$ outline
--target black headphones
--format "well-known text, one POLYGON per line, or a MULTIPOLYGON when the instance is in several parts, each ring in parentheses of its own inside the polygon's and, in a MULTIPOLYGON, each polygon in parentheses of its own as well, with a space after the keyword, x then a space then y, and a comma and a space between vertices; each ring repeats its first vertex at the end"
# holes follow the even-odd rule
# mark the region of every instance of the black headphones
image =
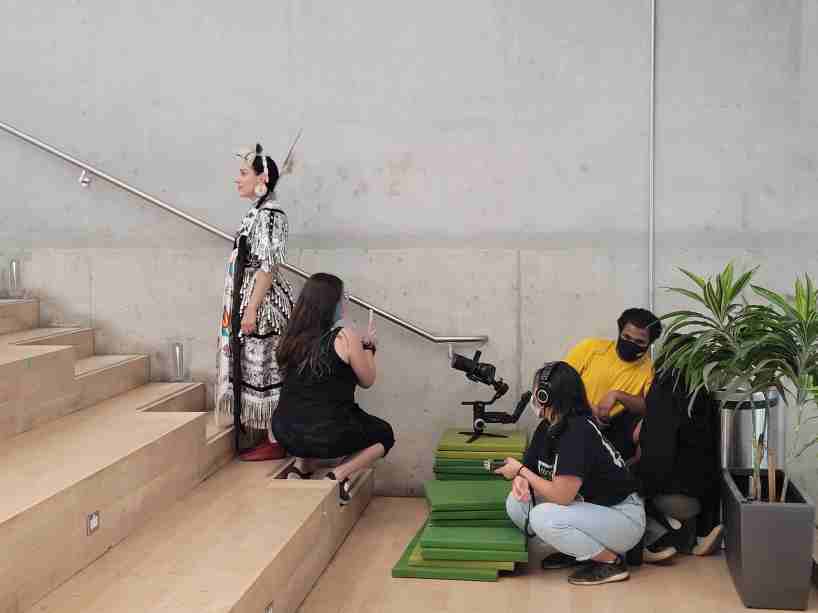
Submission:
POLYGON ((545 407, 550 406, 552 401, 552 395, 550 383, 550 378, 555 368, 561 362, 555 361, 547 362, 537 371, 536 376, 537 383, 536 390, 536 398, 538 403, 545 407))

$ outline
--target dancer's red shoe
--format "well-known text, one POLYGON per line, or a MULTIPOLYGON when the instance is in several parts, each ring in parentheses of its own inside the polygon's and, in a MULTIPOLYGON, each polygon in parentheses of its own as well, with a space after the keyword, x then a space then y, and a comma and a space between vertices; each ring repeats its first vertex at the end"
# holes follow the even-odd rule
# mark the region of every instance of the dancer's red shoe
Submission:
POLYGON ((253 462, 275 460, 285 458, 286 452, 278 442, 272 443, 268 440, 262 443, 253 449, 246 452, 240 455, 240 461, 253 462))

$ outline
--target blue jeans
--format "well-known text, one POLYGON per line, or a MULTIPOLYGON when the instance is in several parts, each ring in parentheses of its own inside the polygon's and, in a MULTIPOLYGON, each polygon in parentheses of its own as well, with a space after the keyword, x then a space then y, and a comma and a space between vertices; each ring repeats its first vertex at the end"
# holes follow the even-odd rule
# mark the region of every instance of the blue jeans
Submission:
POLYGON ((622 555, 637 545, 645 532, 646 520, 644 506, 640 497, 634 493, 617 505, 607 507, 584 502, 575 502, 566 506, 553 503, 537 502, 520 502, 510 494, 506 502, 506 509, 510 519, 521 530, 525 529, 527 516, 529 520, 529 537, 534 536, 546 544, 581 561, 593 558, 606 549, 622 555))

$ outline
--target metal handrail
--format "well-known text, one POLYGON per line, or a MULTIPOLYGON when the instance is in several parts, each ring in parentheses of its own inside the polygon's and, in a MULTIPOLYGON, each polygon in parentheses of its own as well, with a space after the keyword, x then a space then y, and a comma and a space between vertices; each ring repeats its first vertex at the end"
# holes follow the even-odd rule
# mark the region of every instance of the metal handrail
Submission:
MULTIPOLYGON (((215 235, 232 242, 233 236, 167 203, 156 197, 130 185, 123 181, 36 138, 0 121, 0 129, 61 159, 134 195, 215 235)), ((363 299, 350 295, 350 301, 407 330, 431 342, 451 344, 466 343, 484 343, 488 341, 487 335, 460 336, 438 336, 420 327, 374 305, 363 299)), ((309 274, 294 265, 284 262, 283 268, 305 279, 309 278, 309 274)))

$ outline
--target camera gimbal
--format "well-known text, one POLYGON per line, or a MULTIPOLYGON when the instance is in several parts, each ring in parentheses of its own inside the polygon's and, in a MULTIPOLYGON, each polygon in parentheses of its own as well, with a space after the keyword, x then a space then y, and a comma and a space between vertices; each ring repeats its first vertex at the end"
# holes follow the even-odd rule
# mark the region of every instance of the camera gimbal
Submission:
POLYGON ((508 392, 510 386, 501 379, 495 379, 496 367, 488 363, 480 363, 481 351, 476 351, 474 357, 470 359, 457 353, 452 355, 451 364, 452 368, 465 372, 467 379, 493 387, 494 395, 490 401, 465 401, 460 404, 464 406, 472 406, 473 412, 472 431, 460 432, 460 434, 471 435, 466 443, 471 443, 477 440, 482 436, 493 438, 507 438, 508 435, 485 432, 486 425, 491 423, 508 424, 516 423, 520 417, 531 397, 530 391, 523 394, 519 400, 512 414, 496 411, 486 411, 486 407, 491 405, 508 392))

